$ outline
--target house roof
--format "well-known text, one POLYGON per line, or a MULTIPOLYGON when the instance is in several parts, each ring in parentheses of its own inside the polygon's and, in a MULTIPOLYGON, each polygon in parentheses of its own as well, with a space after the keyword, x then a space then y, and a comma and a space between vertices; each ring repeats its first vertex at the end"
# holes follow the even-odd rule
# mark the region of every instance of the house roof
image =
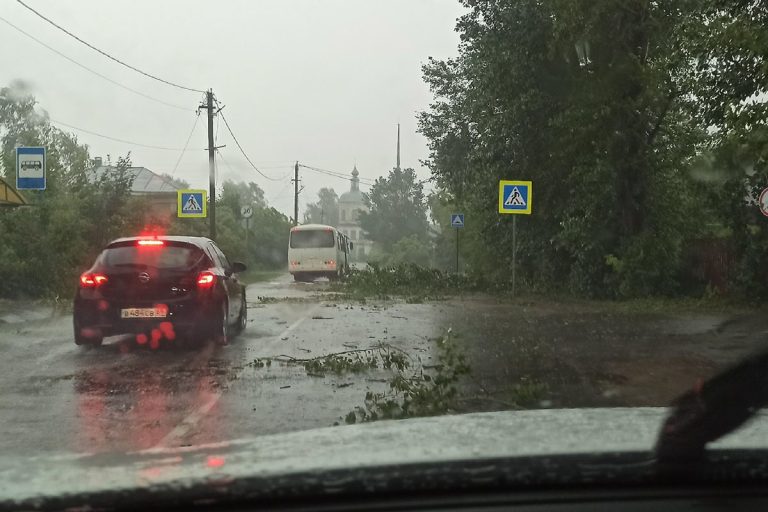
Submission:
MULTIPOLYGON (((161 176, 146 168, 142 167, 130 167, 125 171, 133 176, 133 180, 131 192, 135 194, 162 193, 173 192, 180 189, 180 188, 161 176)), ((103 165, 95 168, 89 173, 89 180, 94 181, 101 178, 107 173, 112 173, 117 171, 116 166, 107 166, 103 165)))

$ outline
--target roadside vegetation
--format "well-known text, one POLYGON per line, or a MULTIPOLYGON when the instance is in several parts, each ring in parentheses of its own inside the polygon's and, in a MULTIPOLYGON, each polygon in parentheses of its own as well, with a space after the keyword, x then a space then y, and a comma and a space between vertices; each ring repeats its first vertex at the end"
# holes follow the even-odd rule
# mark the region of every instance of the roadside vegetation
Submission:
MULTIPOLYGON (((0 298, 43 298, 66 303, 73 296, 79 274, 88 268, 107 242, 117 237, 154 233, 208 236, 208 219, 179 219, 170 215, 161 217, 150 215, 144 198, 131 194, 132 176, 126 171, 133 163, 151 168, 151 164, 131 161, 130 153, 114 159, 107 157, 104 163, 112 166, 110 171, 98 176, 91 172, 95 166, 88 149, 75 135, 56 128, 23 83, 17 82, 0 89, 0 176, 13 186, 15 182, 15 147, 19 145, 47 147, 47 189, 43 191, 22 191, 30 206, 0 209, 0 298)), ((254 183, 237 183, 225 180, 217 201, 217 242, 230 259, 243 261, 251 270, 246 279, 269 278, 265 271, 284 268, 287 261, 287 234, 291 224, 286 216, 266 204, 263 191, 254 183), (240 217, 240 207, 247 204, 254 206, 246 247, 245 222, 240 217)), ((165 176, 176 185, 187 188, 188 183, 165 176)))

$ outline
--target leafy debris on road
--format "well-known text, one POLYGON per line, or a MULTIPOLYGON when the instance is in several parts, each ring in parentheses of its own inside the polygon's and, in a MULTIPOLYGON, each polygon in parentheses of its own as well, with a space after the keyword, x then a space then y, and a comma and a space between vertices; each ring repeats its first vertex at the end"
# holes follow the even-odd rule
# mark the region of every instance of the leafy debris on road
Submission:
POLYGON ((364 405, 356 407, 346 415, 345 420, 347 424, 397 418, 443 414, 457 408, 457 384, 460 378, 470 372, 464 352, 458 345, 455 337, 450 332, 437 343, 438 356, 441 363, 430 372, 420 365, 410 376, 406 376, 402 370, 397 371, 393 378, 389 380, 390 391, 379 393, 368 391, 365 396, 364 405))
POLYGON ((411 366, 410 358, 407 353, 396 347, 385 344, 380 344, 374 347, 361 349, 353 349, 311 358, 298 358, 286 355, 255 359, 249 366, 260 368, 265 366, 265 361, 274 361, 289 365, 299 365, 303 366, 308 375, 323 377, 328 374, 342 375, 346 373, 359 373, 378 368, 389 370, 403 371, 411 366))

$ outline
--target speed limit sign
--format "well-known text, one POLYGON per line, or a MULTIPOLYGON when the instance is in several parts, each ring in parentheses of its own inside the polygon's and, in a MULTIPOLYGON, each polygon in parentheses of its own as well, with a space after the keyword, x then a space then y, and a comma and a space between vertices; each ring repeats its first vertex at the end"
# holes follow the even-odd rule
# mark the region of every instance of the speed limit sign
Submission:
POLYGON ((242 206, 241 209, 241 215, 242 217, 247 219, 253 216, 253 207, 251 206, 242 206))

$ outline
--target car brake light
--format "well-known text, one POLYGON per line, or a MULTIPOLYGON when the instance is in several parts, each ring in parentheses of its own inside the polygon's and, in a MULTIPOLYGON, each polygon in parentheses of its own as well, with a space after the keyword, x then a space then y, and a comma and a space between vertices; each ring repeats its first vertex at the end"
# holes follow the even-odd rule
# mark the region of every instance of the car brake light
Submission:
POLYGON ((198 288, 208 288, 212 287, 215 282, 215 276, 212 272, 206 271, 202 272, 198 275, 197 282, 198 288))
POLYGON ((88 288, 93 287, 97 287, 106 283, 108 280, 107 276, 97 273, 90 273, 86 272, 81 275, 80 280, 81 287, 88 288))
POLYGON ((144 246, 162 246, 164 245, 164 241, 160 240, 139 240, 137 245, 144 246))

